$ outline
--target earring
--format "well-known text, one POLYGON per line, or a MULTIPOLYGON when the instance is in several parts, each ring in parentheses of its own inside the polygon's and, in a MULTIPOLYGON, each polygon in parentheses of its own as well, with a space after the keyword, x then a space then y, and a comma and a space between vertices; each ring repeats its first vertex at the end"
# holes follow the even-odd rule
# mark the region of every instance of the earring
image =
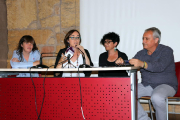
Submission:
POLYGON ((68 48, 69 46, 69 41, 68 43, 68 48))
POLYGON ((117 47, 114 47, 114 51, 116 51, 117 47))

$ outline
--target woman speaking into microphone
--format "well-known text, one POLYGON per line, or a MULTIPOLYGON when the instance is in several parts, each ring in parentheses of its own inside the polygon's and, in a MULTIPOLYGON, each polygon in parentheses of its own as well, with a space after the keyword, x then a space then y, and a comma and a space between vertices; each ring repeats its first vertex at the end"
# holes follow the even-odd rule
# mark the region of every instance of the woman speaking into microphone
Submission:
MULTIPOLYGON (((81 65, 84 64, 83 62, 83 58, 86 58, 84 59, 85 64, 91 66, 93 66, 93 64, 91 60, 90 54, 89 54, 88 50, 84 49, 83 46, 80 45, 81 41, 81 36, 79 32, 80 31, 74 30, 70 30, 66 35, 64 39, 65 48, 60 50, 58 53, 55 64, 54 68, 77 68, 81 65)), ((57 77, 79 77, 80 74, 80 77, 89 77, 91 73, 91 71, 87 71, 81 72, 80 70, 79 75, 77 71, 66 71, 62 72, 54 73, 54 76, 57 77)))

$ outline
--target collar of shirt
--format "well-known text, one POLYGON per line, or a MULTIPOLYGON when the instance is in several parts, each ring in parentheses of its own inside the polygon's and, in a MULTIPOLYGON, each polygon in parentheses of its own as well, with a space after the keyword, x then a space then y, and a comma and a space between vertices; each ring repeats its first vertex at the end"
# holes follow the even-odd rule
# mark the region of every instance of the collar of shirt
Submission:
MULTIPOLYGON (((158 52, 161 46, 161 44, 159 44, 156 49, 153 53, 152 55, 157 52, 158 52)), ((147 52, 146 48, 145 50, 144 48, 144 55, 148 55, 147 52)))
MULTIPOLYGON (((29 57, 29 59, 27 60, 29 60, 33 52, 34 51, 31 51, 29 57)), ((24 57, 23 55, 23 61, 27 62, 25 58, 24 57)))

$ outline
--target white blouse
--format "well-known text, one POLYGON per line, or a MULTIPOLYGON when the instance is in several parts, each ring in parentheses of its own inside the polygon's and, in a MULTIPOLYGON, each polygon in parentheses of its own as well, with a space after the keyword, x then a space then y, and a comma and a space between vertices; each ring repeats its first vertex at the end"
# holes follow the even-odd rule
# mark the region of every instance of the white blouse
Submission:
MULTIPOLYGON (((83 59, 82 54, 80 54, 77 60, 74 62, 70 60, 70 64, 67 63, 69 62, 63 63, 63 68, 78 68, 79 66, 79 65, 83 64, 83 59)), ((62 75, 62 77, 80 77, 78 76, 83 77, 85 77, 85 73, 84 75, 83 71, 79 71, 79 73, 78 75, 78 71, 64 71, 62 75)))

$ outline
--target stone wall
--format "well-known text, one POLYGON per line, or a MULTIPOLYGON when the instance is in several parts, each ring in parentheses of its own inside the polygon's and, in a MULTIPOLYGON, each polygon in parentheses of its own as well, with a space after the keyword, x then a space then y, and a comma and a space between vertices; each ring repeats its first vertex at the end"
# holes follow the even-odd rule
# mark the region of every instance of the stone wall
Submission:
MULTIPOLYGON (((79 0, 6 0, 7 9, 7 13, 8 43, 9 50, 8 54, 7 67, 10 68, 10 60, 12 57, 13 51, 15 50, 20 39, 23 35, 29 35, 33 36, 39 49, 41 53, 50 52, 55 52, 57 53, 60 49, 64 47, 64 45, 63 40, 65 35, 69 30, 74 29, 78 29, 79 31, 79 0)), ((50 66, 50 65, 54 65, 55 59, 55 58, 47 57, 43 58, 43 64, 50 66)))
POLYGON ((7 52, 8 54, 7 50, 8 52, 7 37, 7 10, 5 0, 0 0, 0 10, 1 8, 0 13, 0 68, 6 68, 7 66, 7 52))

